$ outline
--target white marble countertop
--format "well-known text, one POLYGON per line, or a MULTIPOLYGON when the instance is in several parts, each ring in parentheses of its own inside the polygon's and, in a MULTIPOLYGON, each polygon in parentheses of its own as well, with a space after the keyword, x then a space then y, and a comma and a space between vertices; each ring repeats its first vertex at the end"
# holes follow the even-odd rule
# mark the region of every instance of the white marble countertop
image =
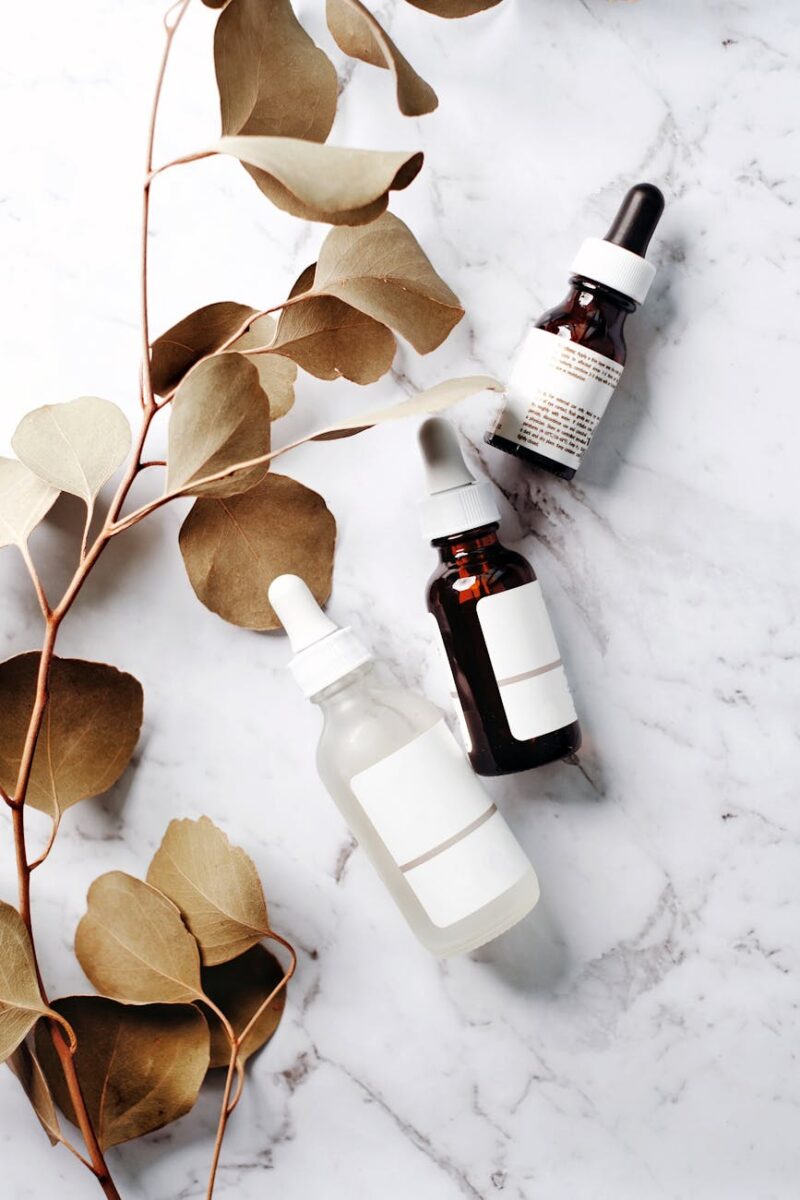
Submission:
MULTIPOLYGON (((629 322, 630 365, 574 486, 532 472, 481 443, 491 404, 483 399, 455 411, 476 463, 502 490, 505 540, 532 558, 548 598, 584 726, 581 769, 560 764, 492 786, 541 875, 543 902, 521 926, 479 953, 443 964, 420 950, 358 852, 314 774, 317 717, 283 671, 286 641, 230 628, 195 602, 177 551, 178 507, 163 512, 107 553, 63 633, 61 652, 108 660, 137 674, 146 689, 146 725, 134 766, 107 798, 71 810, 51 861, 35 879, 35 921, 52 994, 86 988, 70 946, 89 881, 108 868, 142 873, 170 817, 208 813, 253 854, 265 881, 276 926, 299 947, 300 965, 280 1034, 257 1061, 225 1147, 218 1196, 291 1199, 796 1200, 799 1185, 800 665, 797 457, 798 29, 793 0, 612 3, 608 0, 512 0, 469 22, 438 22, 406 4, 386 0, 378 6, 401 46, 442 97, 436 114, 410 123, 394 113, 389 76, 336 59, 347 81, 334 141, 427 150, 422 177, 392 201, 468 306, 468 320, 429 358, 401 351, 397 375, 364 392, 305 378, 286 435, 450 375, 484 371, 503 377, 530 321, 563 295, 570 258, 584 235, 602 233, 624 189, 643 177, 661 184, 669 204, 653 250, 661 269, 645 309, 629 322)), ((110 397, 135 414, 138 190, 145 109, 160 43, 161 2, 41 0, 6 13, 0 74, 1 449, 27 408, 87 393, 110 397)), ((332 615, 352 622, 402 678, 445 703, 422 601, 433 554, 418 538, 414 504, 422 486, 412 426, 303 449, 281 467, 324 492, 340 524, 332 615)), ((209 300, 278 301, 325 234, 274 211, 233 163, 214 161, 160 180, 154 197, 153 316, 156 330, 209 300)), ((203 1194, 218 1096, 210 1093, 180 1124, 110 1154, 124 1200, 188 1200, 203 1194)), ((100 1191, 64 1151, 50 1151, 8 1072, 0 1075, 2 1192, 16 1200, 82 1200, 100 1191)), ((208 9, 192 6, 165 97, 162 154, 195 149, 216 127, 208 9)), ((37 645, 38 616, 16 553, 0 555, 0 643, 5 657, 37 645)), ((33 539, 51 581, 65 575, 68 504, 33 539)), ((0 895, 15 896, 10 831, 3 817, 0 895)), ((326 47, 322 0, 301 0, 299 12, 326 47)))

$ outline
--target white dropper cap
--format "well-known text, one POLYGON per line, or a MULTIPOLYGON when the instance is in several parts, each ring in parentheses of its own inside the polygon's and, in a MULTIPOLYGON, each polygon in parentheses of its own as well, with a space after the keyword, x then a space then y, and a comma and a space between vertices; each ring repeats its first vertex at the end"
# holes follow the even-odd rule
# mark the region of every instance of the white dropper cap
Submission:
POLYGON ((298 576, 286 574, 278 577, 271 584, 268 591, 269 601, 288 635, 294 655, 288 666, 305 696, 313 696, 370 660, 372 656, 349 627, 340 628, 323 612, 307 585, 298 576))
POLYGON ((419 440, 423 456, 430 495, 420 503, 420 513, 423 536, 430 540, 451 536, 500 521, 500 514, 491 483, 477 482, 465 462, 455 430, 445 418, 433 417, 423 422, 419 432, 419 440))

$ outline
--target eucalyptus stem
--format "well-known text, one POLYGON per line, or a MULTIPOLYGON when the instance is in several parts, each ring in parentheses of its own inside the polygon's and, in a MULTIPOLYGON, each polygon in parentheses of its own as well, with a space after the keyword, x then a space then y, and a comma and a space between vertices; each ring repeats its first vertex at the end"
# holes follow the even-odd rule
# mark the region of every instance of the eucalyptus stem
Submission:
MULTIPOLYGON (((27 548, 23 549, 23 557, 33 583, 45 623, 34 697, 13 797, 2 794, 11 809, 17 867, 20 915, 28 931, 35 971, 44 1003, 50 1007, 36 952, 31 915, 31 873, 48 856, 57 828, 57 818, 49 844, 39 859, 28 862, 24 813, 35 753, 47 707, 49 679, 59 628, 112 535, 111 529, 142 466, 142 452, 156 408, 152 389, 149 354, 148 277, 149 196, 157 112, 172 41, 191 0, 178 0, 165 19, 166 37, 157 79, 148 131, 143 199, 141 254, 141 309, 143 356, 141 375, 143 414, 138 438, 125 475, 112 502, 102 528, 91 547, 87 547, 92 509, 87 512, 78 567, 57 608, 52 611, 27 548)), ((60 1017, 54 1016, 48 1020, 51 1038, 61 1064, 77 1123, 89 1154, 88 1162, 108 1200, 120 1200, 91 1121, 74 1064, 74 1035, 67 1041, 59 1025, 60 1017)), ((88 1161, 70 1147, 84 1163, 88 1161)))

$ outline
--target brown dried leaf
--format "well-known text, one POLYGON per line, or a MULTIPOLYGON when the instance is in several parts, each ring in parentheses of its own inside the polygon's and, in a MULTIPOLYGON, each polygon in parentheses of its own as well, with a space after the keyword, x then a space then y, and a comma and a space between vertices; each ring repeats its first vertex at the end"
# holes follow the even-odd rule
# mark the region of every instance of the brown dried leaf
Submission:
POLYGON ((281 628, 267 597, 268 586, 279 574, 294 573, 304 579, 321 604, 330 596, 336 524, 322 497, 289 477, 271 473, 261 484, 242 495, 223 500, 198 499, 185 520, 180 533, 180 548, 192 587, 201 603, 231 623, 246 628, 262 630, 281 628))
POLYGON ((239 462, 245 462, 268 453, 270 446, 270 415, 268 398, 261 388, 257 368, 241 354, 225 354, 198 363, 181 382, 173 401, 169 429, 166 484, 165 492, 172 494, 230 496, 246 490, 264 476, 264 466, 238 472, 222 481, 192 487, 193 482, 239 462))
POLYGON ((16 1049, 47 1009, 41 996, 28 931, 18 911, 7 903, 0 901, 0 1062, 5 1061, 16 1049))
POLYGON ((441 344, 465 313, 458 298, 437 274, 408 227, 392 213, 386 213, 365 228, 337 228, 330 231, 322 246, 315 274, 313 293, 335 296, 398 332, 421 353, 428 353, 441 344))
MULTIPOLYGON (((228 1018, 237 1036, 242 1033, 257 1010, 281 982, 285 971, 277 959, 261 945, 256 945, 240 956, 222 965, 202 969, 202 979, 205 993, 228 1018)), ((286 991, 284 986, 274 997, 241 1045, 239 1056, 243 1064, 256 1051, 269 1041, 278 1028, 285 1007, 286 991)), ((211 1068, 228 1066, 230 1058, 230 1043, 218 1017, 210 1010, 206 1010, 211 1036, 211 1068)))
POLYGON ((325 142, 335 117, 338 86, 336 72, 328 57, 317 47, 297 20, 289 0, 233 0, 221 16, 216 27, 214 49, 216 73, 221 105, 222 133, 226 135, 253 134, 305 139, 315 142, 325 142))
MULTIPOLYGON (((80 800, 106 792, 120 777, 131 759, 139 737, 143 712, 143 688, 133 676, 105 664, 55 657, 51 664, 48 702, 34 757, 26 802, 53 817, 80 800)), ((12 795, 14 791, 34 700, 40 655, 36 652, 19 655, 0 664, 0 784, 12 795)))
MULTIPOLYGON (((278 353, 286 356, 317 378, 330 380, 342 377, 359 384, 373 383, 390 369, 396 349, 395 337, 386 326, 335 297, 310 296, 304 303, 293 305, 284 311, 279 321, 275 338, 270 347, 269 355, 278 353)), ((261 361, 268 355, 258 355, 256 361, 261 361)))
POLYGON ((227 0, 203 0, 203 3, 208 7, 214 9, 219 9, 223 7, 230 2, 227 0))
POLYGON ((225 136, 209 149, 216 153, 231 155, 247 165, 258 169, 257 183, 276 206, 300 218, 337 225, 360 225, 374 220, 387 208, 389 191, 407 188, 422 167, 423 155, 419 152, 395 152, 354 149, 319 144, 295 138, 267 136, 225 136))
MULTIPOLYGON (((297 375, 297 366, 286 356, 271 352, 268 354, 250 355, 248 360, 256 366, 261 386, 268 396, 271 421, 276 420, 285 415, 293 406, 295 397, 294 386, 297 375)), ((230 348, 234 351, 243 351, 272 344, 274 340, 277 324, 270 315, 266 315, 254 321, 248 332, 236 340, 230 348)))
POLYGON ((199 951, 196 942, 185 926, 177 907, 154 887, 123 872, 113 871, 100 876, 90 887, 87 900, 87 911, 78 926, 75 942, 76 954, 86 975, 98 990, 125 1003, 141 1004, 158 1003, 172 1004, 190 1002, 202 997, 199 951))
POLYGON ((19 1081, 29 1100, 51 1144, 56 1145, 62 1140, 59 1120, 51 1091, 38 1059, 24 1040, 17 1048, 7 1061, 10 1069, 19 1081))
POLYGON ((131 449, 131 428, 123 412, 112 402, 95 397, 82 397, 71 402, 44 406, 30 412, 21 420, 12 438, 12 445, 19 459, 37 475, 53 487, 80 497, 90 506, 100 489, 123 463, 131 449))
POLYGON ((219 349, 241 326, 246 318, 258 311, 246 305, 225 301, 206 305, 188 315, 160 336, 151 346, 151 375, 154 392, 162 397, 174 389, 193 366, 201 359, 219 349))
POLYGON ((198 944, 203 964, 210 966, 228 961, 257 943, 269 932, 268 914, 262 886, 255 865, 244 850, 231 844, 227 836, 207 817, 197 819, 172 820, 148 870, 147 881, 175 903, 198 944))
POLYGON ((358 0, 327 0, 326 7, 327 22, 331 33, 339 46, 346 54, 378 67, 392 70, 396 80, 398 106, 404 115, 417 116, 432 112, 438 105, 438 98, 429 84, 417 74, 371 12, 358 0))
POLYGON ((463 400, 484 390, 503 391, 503 386, 491 377, 483 376, 470 376, 445 381, 388 408, 357 414, 336 423, 314 435, 309 440, 322 441, 348 437, 385 422, 415 416, 437 413, 463 400))
MULTIPOLYGON (((187 1113, 193 1107, 209 1065, 209 1029, 202 1013, 194 1005, 126 1005, 101 996, 72 996, 55 1001, 53 1007, 67 1019, 77 1035, 78 1047, 73 1059, 90 1118, 103 1150, 157 1130, 187 1113)), ((62 1071, 47 1029, 39 1026, 35 1045, 58 1107, 71 1122, 77 1121, 62 1071)))
POLYGON ((53 505, 59 494, 58 490, 52 487, 15 459, 0 457, 0 547, 15 544, 22 548, 26 543, 31 533, 53 505))
POLYGON ((499 4, 501 0, 407 0, 412 6, 443 18, 463 18, 487 10, 499 4))

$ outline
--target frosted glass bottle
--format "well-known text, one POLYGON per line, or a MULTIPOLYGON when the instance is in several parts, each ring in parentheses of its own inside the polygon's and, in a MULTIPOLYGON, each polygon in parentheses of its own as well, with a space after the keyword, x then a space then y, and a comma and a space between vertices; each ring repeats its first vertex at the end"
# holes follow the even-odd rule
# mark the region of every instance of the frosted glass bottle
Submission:
POLYGON ((538 881, 528 858, 476 778, 464 754, 447 727, 441 712, 421 695, 384 683, 367 651, 348 629, 338 629, 319 609, 303 583, 295 577, 280 577, 270 588, 270 600, 291 637, 296 654, 291 666, 299 685, 322 711, 324 722, 317 753, 319 776, 418 939, 437 957, 471 951, 509 929, 531 910, 539 898, 538 881), (310 601, 318 615, 311 624, 310 601))

